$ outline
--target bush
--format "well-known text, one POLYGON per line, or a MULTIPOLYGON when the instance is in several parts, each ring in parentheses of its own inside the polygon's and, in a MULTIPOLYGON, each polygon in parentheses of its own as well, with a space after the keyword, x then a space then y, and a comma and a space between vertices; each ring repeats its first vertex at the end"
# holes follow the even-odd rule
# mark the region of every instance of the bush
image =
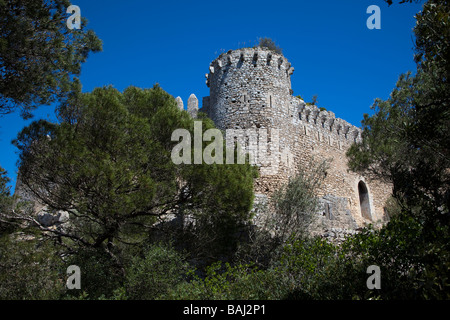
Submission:
POLYGON ((272 263, 279 260, 283 252, 283 247, 288 240, 292 241, 296 239, 307 239, 310 235, 310 227, 316 223, 319 202, 316 193, 326 175, 327 170, 329 166, 329 160, 321 161, 315 161, 312 159, 306 169, 299 167, 296 175, 289 178, 288 182, 282 185, 272 194, 269 202, 260 204, 257 210, 261 212, 262 218, 257 227, 253 225, 247 228, 247 241, 242 241, 237 248, 234 258, 242 262, 247 263, 251 262, 256 264, 259 268, 266 269, 270 267, 272 263))
POLYGON ((436 228, 429 235, 425 222, 402 212, 392 217, 390 222, 380 230, 367 229, 351 238, 344 245, 343 250, 353 256, 357 256, 366 267, 372 264, 379 266, 382 274, 382 286, 378 293, 382 299, 450 299, 450 253, 448 241, 449 237, 449 230, 448 226, 436 228))
POLYGON ((185 280, 190 269, 188 263, 184 260, 183 256, 170 247, 165 245, 151 245, 145 252, 143 256, 138 256, 132 259, 130 266, 126 269, 126 281, 125 285, 126 295, 128 299, 137 299, 141 300, 154 299, 166 294, 169 290, 185 280))
POLYGON ((239 264, 232 266, 227 263, 217 262, 206 268, 206 274, 204 278, 201 278, 197 275, 193 275, 193 279, 189 282, 184 282, 169 292, 165 298, 171 299, 218 300, 257 300, 282 299, 289 291, 289 287, 286 282, 286 278, 281 275, 277 270, 260 270, 249 264, 239 264))
POLYGON ((0 237, 0 300, 39 300, 58 299, 64 293, 65 285, 65 276, 62 264, 52 244, 44 241, 19 239, 22 235, 16 234, 15 239, 8 235, 0 237))
POLYGON ((67 290, 66 298, 99 299, 114 296, 115 292, 114 291, 123 284, 124 279, 124 275, 120 265, 115 260, 112 256, 107 254, 102 248, 81 248, 78 252, 67 259, 66 268, 70 265, 75 265, 80 268, 81 276, 81 290, 74 289, 72 290, 67 290))
POLYGON ((281 188, 275 191, 270 199, 273 206, 273 214, 269 213, 269 217, 267 220, 267 226, 269 230, 273 230, 276 236, 284 243, 287 239, 307 237, 309 234, 309 228, 314 223, 317 218, 316 214, 319 204, 316 192, 326 176, 329 165, 329 161, 315 162, 313 158, 309 163, 307 171, 300 167, 295 176, 289 178, 288 182, 281 186, 281 188))
POLYGON ((275 43, 271 38, 266 37, 262 37, 258 39, 259 42, 257 46, 262 48, 266 48, 275 52, 275 53, 282 54, 282 49, 278 46, 275 43))

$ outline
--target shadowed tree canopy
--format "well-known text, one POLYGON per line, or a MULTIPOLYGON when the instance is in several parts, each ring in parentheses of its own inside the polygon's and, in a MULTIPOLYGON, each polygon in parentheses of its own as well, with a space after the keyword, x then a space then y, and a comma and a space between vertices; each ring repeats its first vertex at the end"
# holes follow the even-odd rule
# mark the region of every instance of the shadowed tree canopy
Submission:
POLYGON ((59 99, 64 99, 67 93, 73 90, 80 90, 80 83, 76 77, 80 74, 82 64, 87 58, 90 52, 96 52, 101 50, 102 44, 93 31, 86 29, 86 19, 82 17, 81 28, 70 30, 67 26, 67 19, 72 15, 66 12, 71 2, 67 0, 0 0, 0 115, 12 112, 20 108, 22 118, 28 118, 32 116, 32 110, 41 105, 49 104, 59 99))
MULTIPOLYGON (((41 120, 34 122, 19 134, 15 144, 20 150, 20 174, 22 183, 28 187, 39 201, 52 209, 68 211, 71 225, 62 230, 49 230, 49 236, 69 240, 65 244, 72 247, 77 246, 111 249, 117 241, 124 244, 137 243, 147 237, 157 222, 161 222, 170 215, 180 216, 189 215, 191 219, 215 221, 212 226, 219 226, 226 222, 248 220, 253 198, 253 179, 256 173, 254 168, 248 164, 174 164, 171 159, 171 151, 176 143, 171 141, 172 131, 182 128, 194 133, 194 119, 185 111, 179 110, 173 97, 156 85, 151 89, 128 88, 122 93, 112 87, 98 88, 91 93, 77 95, 75 100, 62 108, 59 113, 62 122, 58 124, 41 120)), ((203 119, 203 131, 214 127, 211 120, 203 119)), ((32 216, 23 215, 18 217, 36 223, 32 216)))

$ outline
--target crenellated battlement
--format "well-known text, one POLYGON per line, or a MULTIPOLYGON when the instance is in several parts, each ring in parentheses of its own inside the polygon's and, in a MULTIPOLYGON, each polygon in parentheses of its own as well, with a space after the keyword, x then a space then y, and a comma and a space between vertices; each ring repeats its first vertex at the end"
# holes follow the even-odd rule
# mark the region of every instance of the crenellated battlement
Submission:
POLYGON ((290 103, 296 107, 294 112, 298 115, 293 122, 294 124, 308 126, 309 129, 315 131, 324 136, 332 138, 337 141, 341 141, 346 144, 351 144, 361 140, 361 129, 340 118, 336 118, 333 112, 325 110, 320 110, 316 105, 307 104, 302 100, 296 97, 292 97, 292 103, 290 103))
POLYGON ((244 129, 254 127, 279 127, 285 129, 289 123, 302 130, 295 130, 300 135, 308 135, 320 142, 325 142, 329 145, 341 149, 360 139, 361 130, 344 120, 336 117, 334 113, 330 111, 321 110, 315 106, 307 104, 302 100, 292 95, 290 76, 294 73, 294 69, 291 64, 283 55, 264 48, 244 48, 236 50, 231 50, 222 54, 210 64, 206 83, 210 89, 210 96, 203 98, 202 111, 206 112, 214 121, 219 128, 224 129, 230 128, 237 129, 244 129))
POLYGON ((274 73, 287 76, 288 77, 293 74, 294 69, 288 61, 283 55, 274 52, 274 51, 263 48, 244 48, 236 50, 230 50, 226 53, 222 53, 219 57, 212 61, 209 67, 209 73, 205 74, 206 80, 206 84, 209 88, 212 76, 216 73, 220 72, 221 70, 226 72, 231 68, 238 68, 246 67, 245 65, 255 68, 262 68, 267 72, 270 68, 273 74, 274 73))
MULTIPOLYGON (((194 118, 196 118, 199 109, 198 106, 198 100, 195 94, 191 94, 188 100, 187 112, 194 118)), ((175 100, 179 109, 182 110, 184 110, 184 104, 182 99, 178 96, 175 100)))

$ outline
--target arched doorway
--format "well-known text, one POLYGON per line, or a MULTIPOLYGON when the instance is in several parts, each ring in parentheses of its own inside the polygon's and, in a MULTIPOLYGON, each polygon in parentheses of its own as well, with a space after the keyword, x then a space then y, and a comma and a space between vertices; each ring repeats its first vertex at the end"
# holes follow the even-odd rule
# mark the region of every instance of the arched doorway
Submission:
POLYGON ((370 208, 369 193, 366 184, 362 181, 361 180, 358 184, 358 189, 360 204, 361 213, 362 217, 366 218, 367 219, 372 220, 371 212, 370 208))

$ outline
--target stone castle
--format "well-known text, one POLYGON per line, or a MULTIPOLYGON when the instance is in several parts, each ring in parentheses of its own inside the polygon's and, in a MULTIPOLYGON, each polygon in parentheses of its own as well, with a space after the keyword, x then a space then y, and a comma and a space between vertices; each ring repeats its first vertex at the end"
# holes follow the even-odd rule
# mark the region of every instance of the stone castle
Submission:
MULTIPOLYGON (((298 167, 306 168, 311 161, 331 160, 327 174, 319 193, 321 209, 318 214, 322 232, 329 233, 336 237, 346 233, 353 233, 355 229, 370 223, 376 223, 387 219, 384 206, 392 191, 391 186, 379 181, 371 181, 349 170, 345 153, 351 144, 361 139, 361 129, 335 116, 334 112, 322 110, 293 95, 290 76, 294 73, 294 68, 284 56, 269 49, 259 47, 231 50, 222 54, 211 63, 206 78, 206 84, 210 89, 210 95, 203 98, 201 111, 207 114, 220 130, 235 129, 245 129, 247 133, 265 130, 268 136, 268 141, 276 142, 280 148, 271 151, 277 163, 268 164, 257 160, 261 175, 255 182, 255 201, 264 200, 279 186, 295 173, 298 167)), ((192 94, 188 101, 187 111, 195 117, 198 111, 198 99, 192 94)), ((182 98, 176 97, 178 106, 184 110, 182 98)), ((248 137, 240 137, 244 143, 251 144, 248 137)))
MULTIPOLYGON (((260 176, 255 182, 255 204, 267 202, 271 193, 283 184, 300 168, 307 170, 312 160, 316 161, 331 160, 324 183, 318 193, 320 199, 319 226, 314 231, 336 241, 368 223, 375 223, 386 220, 384 206, 392 191, 391 187, 379 181, 369 181, 364 177, 350 171, 347 165, 346 151, 351 144, 361 138, 361 130, 342 119, 336 118, 333 112, 321 110, 292 95, 291 82, 290 77, 295 70, 284 56, 264 48, 243 48, 222 54, 209 65, 209 72, 206 76, 206 84, 210 89, 210 95, 203 98, 201 110, 199 110, 199 102, 193 93, 188 100, 187 111, 195 118, 199 111, 205 112, 214 122, 217 128, 224 130, 232 129, 248 136, 226 137, 227 143, 236 138, 250 153, 255 140, 252 134, 265 133, 265 140, 269 146, 266 151, 270 156, 271 162, 257 157, 256 164, 259 168, 260 176), (278 148, 271 148, 274 144, 278 148)), ((45 225, 50 225, 67 221, 68 217, 65 212, 49 213, 44 206, 38 203, 22 184, 18 176, 15 193, 22 199, 32 202, 39 221, 45 225)), ((179 108, 184 109, 183 101, 178 96, 176 100, 179 108)))

